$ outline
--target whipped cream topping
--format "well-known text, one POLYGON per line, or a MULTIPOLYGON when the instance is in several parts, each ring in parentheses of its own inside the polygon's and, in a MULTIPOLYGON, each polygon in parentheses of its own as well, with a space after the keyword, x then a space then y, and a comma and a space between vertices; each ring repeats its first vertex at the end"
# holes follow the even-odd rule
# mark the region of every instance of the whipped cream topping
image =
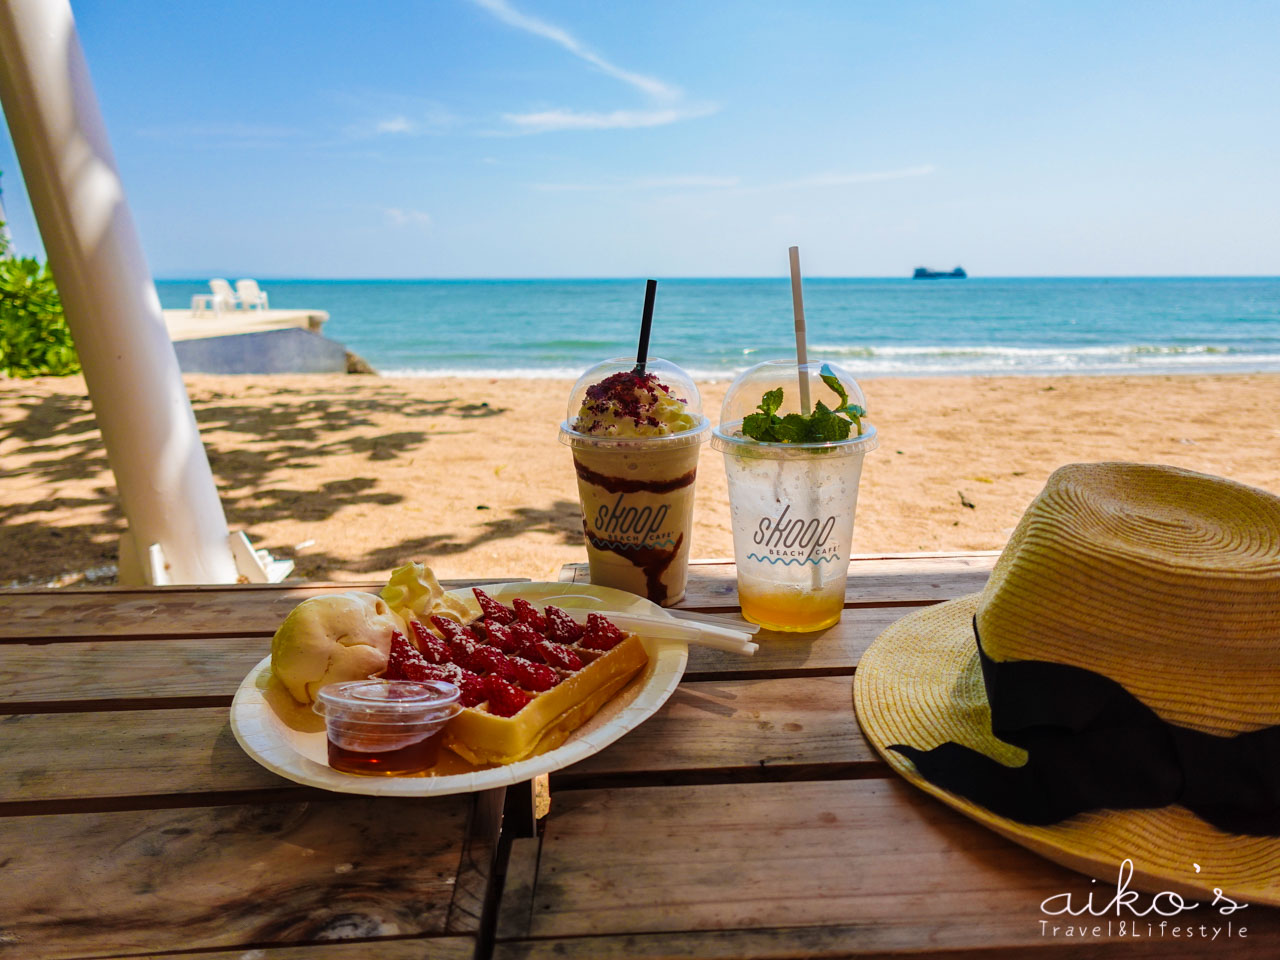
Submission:
POLYGON ((691 429, 696 425, 696 418, 688 412, 684 400, 671 395, 670 389, 659 381, 655 373, 639 374, 633 371, 624 371, 612 375, 587 389, 584 400, 572 427, 576 432, 596 436, 637 437, 663 436, 691 429))

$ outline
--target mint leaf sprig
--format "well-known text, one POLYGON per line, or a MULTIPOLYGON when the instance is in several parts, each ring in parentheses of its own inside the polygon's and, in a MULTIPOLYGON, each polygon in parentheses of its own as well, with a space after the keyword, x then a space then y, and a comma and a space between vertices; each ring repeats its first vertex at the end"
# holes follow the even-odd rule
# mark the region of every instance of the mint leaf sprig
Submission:
POLYGON ((829 365, 824 364, 820 371, 820 377, 826 385, 836 392, 841 401, 841 405, 835 409, 834 413, 845 413, 858 428, 858 436, 862 434, 861 418, 866 415, 865 409, 859 405, 850 403, 847 392, 840 381, 835 375, 829 365))
POLYGON ((810 415, 794 413, 779 418, 777 411, 782 405, 784 393, 781 387, 764 393, 757 412, 744 417, 742 431, 745 436, 761 442, 788 443, 820 443, 849 439, 852 427, 856 426, 858 437, 863 433, 861 419, 865 414, 865 408, 849 402, 847 391, 828 365, 824 365, 819 373, 823 382, 837 394, 841 403, 833 409, 818 401, 810 415))

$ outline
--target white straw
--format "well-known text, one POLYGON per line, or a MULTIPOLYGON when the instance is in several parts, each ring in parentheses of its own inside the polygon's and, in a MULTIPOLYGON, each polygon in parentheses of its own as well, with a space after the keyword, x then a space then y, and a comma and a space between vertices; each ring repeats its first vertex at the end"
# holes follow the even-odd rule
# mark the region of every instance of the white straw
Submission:
POLYGON ((803 414, 808 415, 811 411, 808 376, 804 366, 807 362, 807 342, 798 247, 793 245, 789 250, 791 280, 797 359, 799 369, 798 374, 801 408, 803 414))
MULTIPOLYGON (((798 372, 798 381, 802 413, 807 416, 811 413, 811 402, 810 398, 807 366, 807 340, 802 291, 798 246, 793 246, 789 248, 789 254, 798 372)), ((816 591, 821 587, 821 572, 816 564, 810 570, 811 587, 816 591)))
POLYGON ((754 655, 759 645, 751 640, 750 634, 740 630, 703 622, 672 618, 668 616, 657 616, 609 611, 566 609, 574 621, 585 622, 589 613, 600 613, 620 628, 659 639, 671 639, 745 655, 754 655))
POLYGON ((689 620, 735 629, 751 636, 761 631, 761 627, 757 624, 744 621, 732 620, 727 617, 676 608, 668 608, 668 614, 678 619, 689 620))

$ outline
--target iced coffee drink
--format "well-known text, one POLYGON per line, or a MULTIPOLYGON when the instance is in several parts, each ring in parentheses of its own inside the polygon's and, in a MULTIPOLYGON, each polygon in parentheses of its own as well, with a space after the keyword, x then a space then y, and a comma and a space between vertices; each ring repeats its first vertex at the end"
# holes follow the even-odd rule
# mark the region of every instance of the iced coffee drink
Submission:
POLYGON ((689 376, 668 361, 650 359, 642 373, 631 360, 610 360, 589 370, 575 386, 560 437, 573 451, 592 583, 626 590, 662 605, 672 605, 684 597, 690 547, 693 502, 699 452, 708 432, 708 419, 701 415, 699 392, 689 376))

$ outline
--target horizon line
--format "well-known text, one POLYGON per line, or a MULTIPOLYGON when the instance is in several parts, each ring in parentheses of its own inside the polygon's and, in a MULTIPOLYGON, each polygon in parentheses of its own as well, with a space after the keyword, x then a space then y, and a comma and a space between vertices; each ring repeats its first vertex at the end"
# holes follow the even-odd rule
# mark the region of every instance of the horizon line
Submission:
MULTIPOLYGON (((262 282, 318 282, 363 283, 395 282, 410 283, 446 282, 602 282, 639 281, 652 277, 660 281, 774 281, 790 283, 786 275, 669 275, 553 276, 363 276, 277 275, 230 271, 216 271, 198 275, 155 275, 152 279, 156 282, 207 283, 209 279, 219 277, 252 277, 262 282)), ((1274 274, 1068 274, 1040 275, 1026 274, 969 276, 965 278, 927 278, 932 279, 1002 280, 1280 280, 1280 273, 1274 274)), ((909 275, 836 275, 815 274, 806 276, 804 280, 917 280, 909 275)))

